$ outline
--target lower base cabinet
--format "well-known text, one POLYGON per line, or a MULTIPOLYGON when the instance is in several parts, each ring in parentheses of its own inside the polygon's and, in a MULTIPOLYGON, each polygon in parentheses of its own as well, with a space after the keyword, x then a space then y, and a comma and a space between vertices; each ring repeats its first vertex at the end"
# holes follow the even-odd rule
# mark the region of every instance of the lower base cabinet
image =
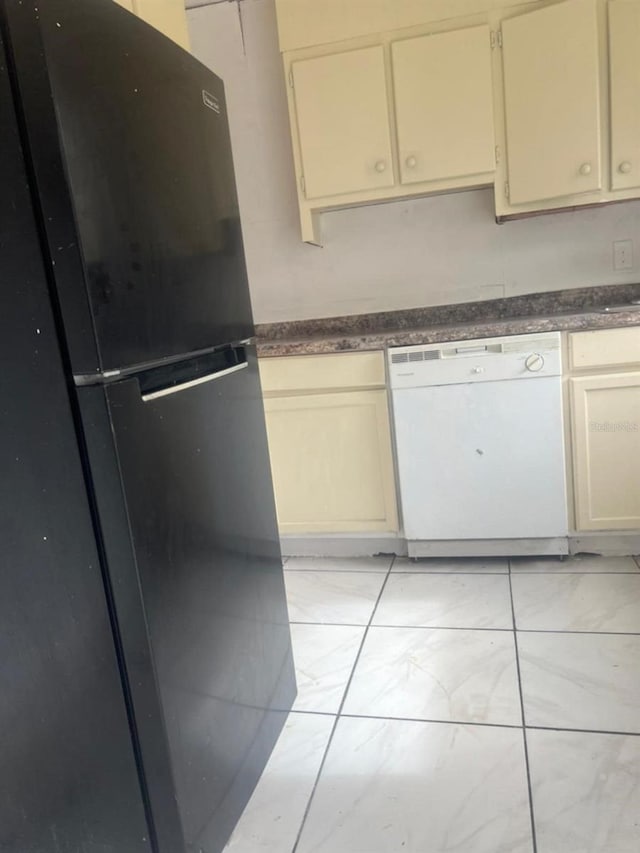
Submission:
POLYGON ((307 356, 288 359, 269 359, 268 369, 263 371, 266 419, 280 532, 286 534, 369 532, 395 532, 398 526, 392 449, 387 396, 384 386, 384 366, 381 352, 379 371, 369 353, 331 356, 307 356), (382 384, 383 387, 340 387, 341 382, 353 383, 362 367, 362 384, 382 384), (352 361, 360 355, 367 355, 366 361, 352 361), (305 373, 308 378, 308 388, 303 388, 305 373))
POLYGON ((576 525, 577 530, 640 530, 640 326, 581 332, 569 335, 570 370, 573 376, 569 379, 576 525))
POLYGON ((577 526, 579 530, 618 529, 640 529, 640 371, 635 372, 572 378, 571 385, 574 466, 577 526))

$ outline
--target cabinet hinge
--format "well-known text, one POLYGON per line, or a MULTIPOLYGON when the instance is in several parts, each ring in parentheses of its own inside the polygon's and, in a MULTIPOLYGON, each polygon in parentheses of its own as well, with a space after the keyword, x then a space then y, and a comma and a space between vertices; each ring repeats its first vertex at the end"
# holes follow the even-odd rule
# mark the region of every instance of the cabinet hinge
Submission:
POLYGON ((288 76, 289 87, 294 88, 294 81, 292 69, 289 69, 288 76))
POLYGON ((500 162, 501 156, 500 148, 499 146, 495 146, 495 162, 497 166, 500 162))
POLYGON ((303 194, 307 193, 306 192, 306 185, 304 175, 300 175, 300 187, 303 194))
POLYGON ((491 31, 490 36, 490 44, 492 49, 498 48, 502 48, 502 34, 500 30, 496 31, 491 31))
POLYGON ((505 196, 509 201, 510 197, 510 190, 509 183, 505 181, 504 188, 505 196))

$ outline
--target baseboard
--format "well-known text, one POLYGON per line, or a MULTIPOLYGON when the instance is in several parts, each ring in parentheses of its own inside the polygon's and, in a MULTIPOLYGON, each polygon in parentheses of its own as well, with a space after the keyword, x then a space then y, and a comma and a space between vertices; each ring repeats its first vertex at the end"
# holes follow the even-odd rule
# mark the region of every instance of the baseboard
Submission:
POLYGON ((283 556, 315 556, 338 557, 354 557, 373 556, 379 554, 394 554, 398 556, 407 556, 407 543, 405 539, 393 534, 381 534, 377 535, 365 534, 326 534, 313 536, 283 535, 280 541, 283 556))
POLYGON ((364 534, 282 535, 280 542, 283 556, 358 557, 382 554, 417 557, 489 557, 552 556, 585 553, 599 554, 605 556, 640 555, 640 531, 573 533, 569 536, 544 539, 460 540, 408 541, 397 534, 364 534))
POLYGON ((528 556, 555 556, 569 554, 567 537, 554 537, 552 538, 513 539, 435 540, 414 540, 408 542, 408 553, 410 557, 505 557, 528 556))
POLYGON ((571 534, 569 538, 569 554, 589 553, 607 556, 623 556, 640 554, 640 531, 623 532, 619 531, 613 531, 603 532, 598 531, 571 534))

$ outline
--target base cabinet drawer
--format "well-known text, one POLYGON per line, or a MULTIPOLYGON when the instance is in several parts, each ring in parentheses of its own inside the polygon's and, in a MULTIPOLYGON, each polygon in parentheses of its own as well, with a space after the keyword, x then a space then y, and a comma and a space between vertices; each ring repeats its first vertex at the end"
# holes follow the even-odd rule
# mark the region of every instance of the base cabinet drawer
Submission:
POLYGON ((616 370, 620 368, 634 369, 640 365, 640 326, 597 330, 573 333, 569 337, 569 347, 572 370, 577 371, 616 370))
POLYGON ((388 532, 398 530, 392 450, 386 389, 272 397, 264 399, 273 477, 280 532, 286 534, 375 531, 388 532))
POLYGON ((640 529, 640 371, 622 373, 574 378, 570 380, 576 512, 576 523, 579 530, 640 529))

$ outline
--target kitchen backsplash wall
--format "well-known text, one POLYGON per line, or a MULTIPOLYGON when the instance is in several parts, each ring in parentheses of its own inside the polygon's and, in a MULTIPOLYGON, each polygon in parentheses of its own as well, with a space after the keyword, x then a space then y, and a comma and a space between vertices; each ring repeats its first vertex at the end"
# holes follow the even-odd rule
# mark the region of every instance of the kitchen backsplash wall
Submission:
POLYGON ((446 304, 584 286, 635 282, 640 279, 640 202, 624 203, 596 209, 554 214, 495 225, 491 189, 337 211, 323 215, 323 249, 301 243, 282 63, 278 49, 274 0, 244 0, 200 5, 188 11, 192 52, 225 80, 251 290, 256 322, 263 323, 446 304), (621 272, 613 272, 613 240, 634 240, 634 268, 621 272))

